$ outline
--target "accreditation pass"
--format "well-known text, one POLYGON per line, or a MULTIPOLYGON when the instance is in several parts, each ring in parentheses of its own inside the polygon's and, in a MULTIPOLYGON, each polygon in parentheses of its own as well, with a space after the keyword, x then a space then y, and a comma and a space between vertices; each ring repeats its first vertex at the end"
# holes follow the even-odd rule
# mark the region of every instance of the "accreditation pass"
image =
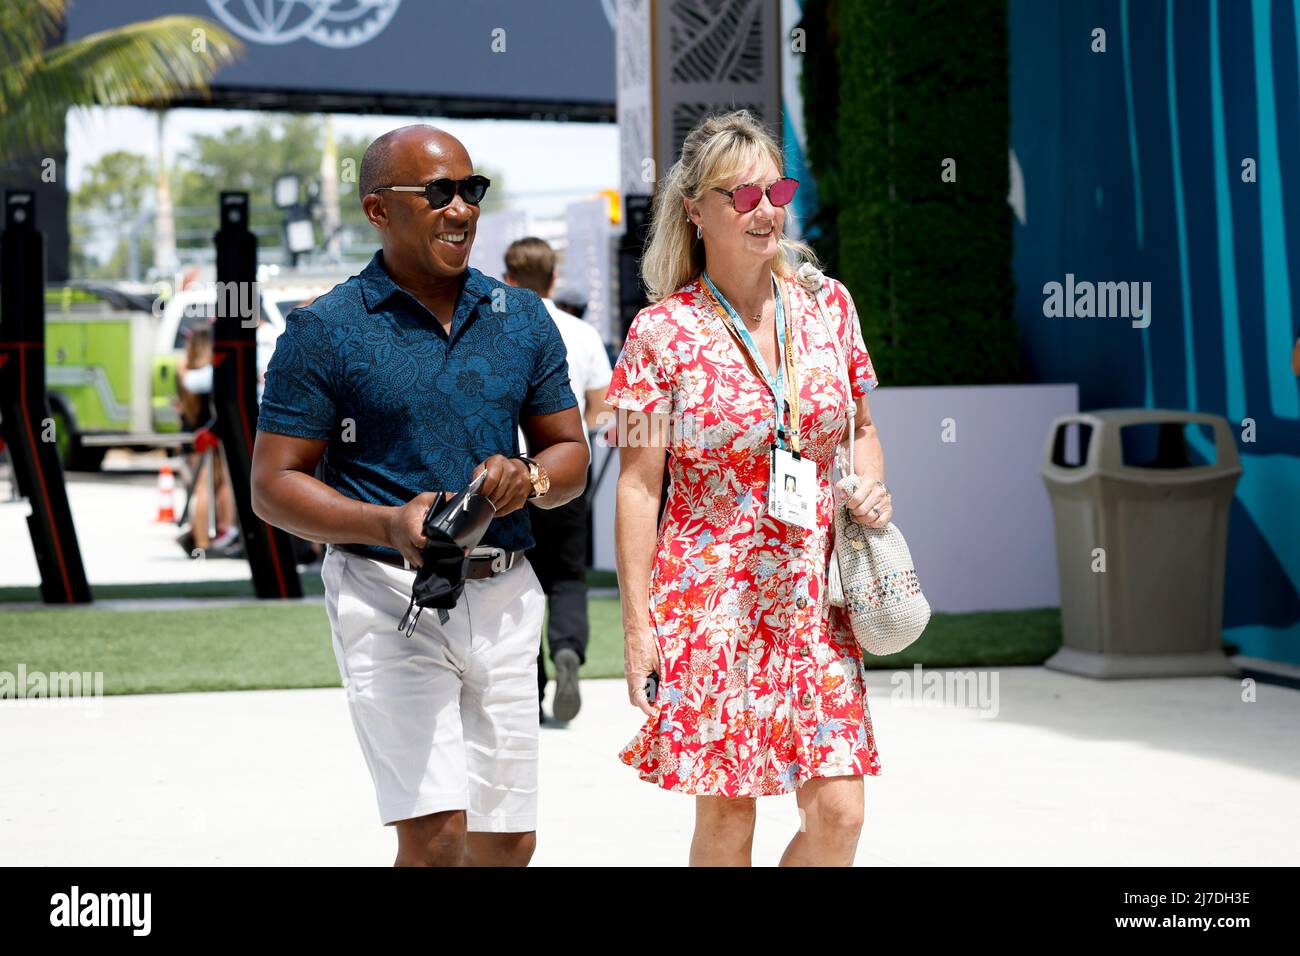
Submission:
POLYGON ((771 448, 771 475, 768 499, 768 513, 777 519, 810 530, 814 530, 816 517, 817 483, 816 465, 813 459, 800 456, 773 444, 771 448))

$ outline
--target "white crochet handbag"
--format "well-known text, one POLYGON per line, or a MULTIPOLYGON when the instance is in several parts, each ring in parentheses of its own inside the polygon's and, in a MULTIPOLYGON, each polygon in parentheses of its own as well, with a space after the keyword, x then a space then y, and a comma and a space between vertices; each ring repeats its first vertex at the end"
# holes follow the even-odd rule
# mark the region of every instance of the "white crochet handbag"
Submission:
MULTIPOLYGON (((834 485, 837 491, 834 513, 834 548, 828 573, 828 600, 831 605, 846 608, 856 640, 864 652, 879 656, 898 653, 918 639, 928 624, 932 611, 920 588, 915 566, 902 533, 891 521, 883 528, 871 528, 853 521, 845 502, 859 486, 859 477, 853 473, 856 408, 850 399, 848 418, 848 442, 847 459, 842 446, 837 451, 837 466, 842 478, 834 485)), ((807 263, 799 269, 798 279, 811 294, 839 356, 847 394, 851 396, 848 355, 827 314, 821 291, 824 275, 807 263)))

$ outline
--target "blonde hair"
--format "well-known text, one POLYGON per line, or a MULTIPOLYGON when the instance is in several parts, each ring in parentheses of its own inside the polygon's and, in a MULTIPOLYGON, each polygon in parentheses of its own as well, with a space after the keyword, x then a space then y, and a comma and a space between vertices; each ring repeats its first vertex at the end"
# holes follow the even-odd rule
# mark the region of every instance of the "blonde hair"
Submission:
MULTIPOLYGON (((651 301, 657 303, 699 276, 705 266, 704 242, 695 235, 696 228, 686 215, 683 199, 699 200, 711 187, 719 186, 751 167, 757 160, 770 159, 780 171, 784 166, 782 151, 768 130, 746 109, 707 117, 684 138, 681 154, 659 186, 653 201, 648 241, 641 261, 641 274, 651 301)), ((773 269, 781 276, 792 276, 803 262, 819 265, 814 252, 806 243, 782 235, 778 239, 778 250, 773 260, 773 269)), ((787 205, 787 217, 793 213, 787 205)))

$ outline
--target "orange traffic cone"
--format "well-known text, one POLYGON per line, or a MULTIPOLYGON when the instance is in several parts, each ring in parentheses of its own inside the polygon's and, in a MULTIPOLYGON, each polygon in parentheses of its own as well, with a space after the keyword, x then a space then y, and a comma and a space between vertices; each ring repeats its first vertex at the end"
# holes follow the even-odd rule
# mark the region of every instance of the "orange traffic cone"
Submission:
POLYGON ((174 503, 174 477, 169 465, 164 464, 159 473, 158 482, 159 504, 157 522, 175 522, 174 503))

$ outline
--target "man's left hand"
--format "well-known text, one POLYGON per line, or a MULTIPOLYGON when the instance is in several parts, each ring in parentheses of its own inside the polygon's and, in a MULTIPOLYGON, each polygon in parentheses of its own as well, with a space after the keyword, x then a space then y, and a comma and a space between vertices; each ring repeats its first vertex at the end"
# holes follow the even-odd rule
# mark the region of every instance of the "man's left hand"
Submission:
POLYGON ((527 463, 517 458, 510 458, 499 454, 491 457, 476 467, 471 479, 477 477, 480 472, 486 472, 486 477, 479 493, 489 498, 495 507, 498 518, 523 507, 533 490, 530 478, 530 470, 527 463))

